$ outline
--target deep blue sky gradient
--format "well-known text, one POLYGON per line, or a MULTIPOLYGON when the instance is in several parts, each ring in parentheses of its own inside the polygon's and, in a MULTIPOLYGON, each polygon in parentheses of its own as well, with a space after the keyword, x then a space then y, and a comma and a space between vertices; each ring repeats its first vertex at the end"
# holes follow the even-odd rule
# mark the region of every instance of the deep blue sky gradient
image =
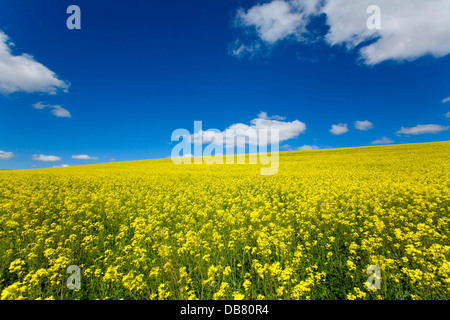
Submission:
POLYGON ((450 56, 438 59, 427 57, 405 63, 387 62, 371 67, 358 63, 358 53, 341 47, 330 47, 321 41, 308 45, 285 41, 276 46, 270 55, 239 59, 229 54, 229 46, 243 32, 233 27, 233 19, 239 7, 249 8, 255 1, 110 1, 16 0, 0 2, 0 29, 7 34, 15 45, 13 51, 16 56, 26 52, 71 84, 69 92, 52 95, 36 93, 16 93, 0 96, 0 150, 14 152, 18 157, 0 163, 0 169, 13 168, 47 167, 62 164, 74 164, 135 160, 169 157, 172 146, 170 142, 171 133, 178 128, 186 128, 192 132, 194 119, 203 121, 203 129, 214 128, 222 130, 234 123, 247 123, 261 111, 286 117, 287 121, 299 120, 306 123, 307 131, 296 139, 283 142, 293 149, 305 144, 328 148, 364 146, 385 135, 399 144, 450 140, 450 131, 435 134, 399 137, 394 134, 402 127, 412 127, 418 124, 433 124, 450 125, 450 120, 443 115, 450 110, 450 103, 442 104, 442 99, 450 96, 450 56), (72 4, 80 5, 82 13, 82 30, 67 30, 66 25, 66 8, 72 4), (54 117, 48 110, 36 110, 30 106, 38 101, 60 105, 71 112, 72 119, 54 117), (43 163, 30 160, 33 154, 57 155, 64 159, 59 163, 43 163), (330 135, 331 124, 348 123, 350 131, 342 136, 330 135), (376 128, 365 132, 355 130, 352 123, 357 120, 370 120, 376 128), (99 157, 98 161, 78 161, 70 158, 77 153, 99 157))

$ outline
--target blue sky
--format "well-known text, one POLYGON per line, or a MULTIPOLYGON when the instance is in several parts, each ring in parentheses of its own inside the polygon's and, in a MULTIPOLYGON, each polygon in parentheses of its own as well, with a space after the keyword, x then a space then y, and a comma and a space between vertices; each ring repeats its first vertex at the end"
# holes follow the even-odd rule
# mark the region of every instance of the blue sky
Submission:
MULTIPOLYGON (((17 0, 0 2, 0 29, 3 35, 0 51, 0 169, 9 169, 71 165, 162 158, 169 157, 172 149, 171 134, 177 127, 193 131, 194 120, 202 121, 204 130, 211 128, 223 130, 237 123, 249 124, 255 119, 292 123, 297 120, 305 124, 307 128, 281 142, 280 150, 295 150, 301 148, 336 148, 372 145, 376 143, 412 143, 450 140, 450 108, 450 80, 450 28, 440 17, 442 9, 436 3, 447 8, 446 1, 435 1, 433 10, 418 10, 430 15, 397 31, 387 20, 375 36, 362 27, 369 15, 359 9, 356 21, 346 19, 345 12, 338 12, 330 6, 307 8, 315 0, 269 1, 68 1, 56 0, 34 1, 17 0), (407 42, 408 50, 394 50, 387 38, 398 43, 411 32, 427 24, 427 39, 407 42), (68 30, 66 8, 73 3, 81 7, 81 30, 68 30), (30 73, 19 64, 31 61, 42 66, 30 73), (329 131, 333 125, 347 124, 348 132, 329 131), (355 128, 355 121, 368 121, 372 124, 362 130, 355 128), (339 23, 349 28, 347 33, 337 34, 339 23), (361 42, 347 36, 358 29, 361 42)), ((393 15, 402 8, 385 5, 379 0, 382 17, 384 9, 393 15)))

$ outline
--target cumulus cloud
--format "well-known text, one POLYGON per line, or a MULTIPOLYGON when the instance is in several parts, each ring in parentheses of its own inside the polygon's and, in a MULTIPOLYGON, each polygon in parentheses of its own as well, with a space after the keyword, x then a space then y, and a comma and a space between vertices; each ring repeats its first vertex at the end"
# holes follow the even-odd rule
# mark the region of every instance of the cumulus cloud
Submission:
POLYGON ((314 145, 304 145, 302 146, 297 148, 297 150, 314 150, 321 149, 318 146, 314 145))
POLYGON ((304 13, 292 10, 291 4, 284 1, 276 0, 271 2, 258 5, 251 8, 246 12, 242 9, 239 10, 237 15, 238 23, 245 27, 254 27, 259 36, 262 40, 272 44, 289 36, 300 33, 305 24, 304 19, 306 18, 304 13))
POLYGON ((450 112, 447 112, 445 115, 446 118, 450 118, 450 112))
POLYGON ((58 90, 67 91, 69 84, 59 79, 55 73, 42 64, 34 60, 34 57, 28 54, 14 55, 12 51, 13 44, 5 33, 0 30, 0 93, 7 94, 21 91, 29 93, 34 92, 39 92, 52 94, 56 94, 58 90))
POLYGON ((444 98, 442 101, 442 103, 445 103, 450 102, 450 97, 446 97, 448 98, 444 98))
POLYGON ((403 127, 398 131, 395 133, 398 135, 411 135, 430 134, 434 134, 449 130, 450 126, 445 126, 434 124, 423 125, 419 124, 418 126, 407 128, 403 127))
POLYGON ((50 108, 51 109, 51 113, 57 117, 71 118, 71 115, 69 111, 59 105, 54 105, 44 104, 40 102, 33 104, 33 108, 38 109, 50 108))
POLYGON ((323 10, 327 15, 327 22, 331 28, 325 39, 330 45, 345 44, 349 48, 354 48, 365 41, 377 38, 373 43, 364 46, 360 51, 361 56, 365 63, 372 65, 388 60, 402 61, 407 60, 414 60, 422 56, 429 54, 436 57, 441 57, 450 53, 450 21, 447 16, 450 11, 450 2, 446 0, 399 0, 395 1, 387 0, 378 0, 376 4, 381 8, 381 29, 375 31, 367 29, 366 22, 368 15, 364 15, 368 6, 374 3, 369 0, 350 1, 340 0, 328 0, 323 10))
POLYGON ((370 121, 366 120, 364 121, 356 121, 354 125, 354 126, 357 130, 366 131, 373 128, 373 124, 370 121))
POLYGON ((72 155, 72 159, 81 160, 98 160, 98 157, 89 157, 91 156, 84 154, 80 154, 82 155, 72 155))
MULTIPOLYGON (((450 10, 450 1, 446 0, 378 0, 375 4, 381 8, 381 29, 375 30, 367 28, 367 20, 370 16, 367 12, 367 8, 374 3, 370 0, 349 1, 345 0, 274 0, 267 3, 256 5, 247 10, 239 9, 236 20, 238 26, 247 31, 252 29, 256 31, 257 39, 264 46, 271 46, 282 40, 289 38, 302 43, 308 42, 311 35, 307 28, 312 18, 322 14, 326 14, 326 23, 329 27, 328 33, 322 38, 331 46, 342 45, 351 50, 358 47, 362 61, 369 65, 374 65, 387 60, 404 61, 410 61, 426 55, 431 55, 435 57, 442 57, 450 53, 450 20, 447 15, 450 10)), ((239 53, 245 52, 243 48, 239 53)))
POLYGON ((298 120, 295 120, 291 122, 283 121, 286 118, 279 116, 268 116, 266 112, 261 112, 258 117, 250 121, 250 124, 237 123, 231 125, 223 131, 215 131, 213 130, 201 131, 190 136, 190 140, 194 143, 209 143, 213 142, 215 144, 234 144, 237 139, 237 145, 245 144, 258 145, 263 146, 269 144, 276 144, 290 139, 295 138, 306 130, 306 124, 298 120), (265 139, 270 133, 271 129, 278 132, 278 138, 274 137, 269 137, 265 139), (244 140, 238 138, 246 138, 244 140))
POLYGON ((0 160, 9 160, 13 158, 14 156, 15 158, 15 154, 11 152, 0 151, 0 160))
POLYGON ((304 36, 307 32, 306 28, 312 13, 316 12, 317 0, 295 0, 289 1, 279 0, 275 0, 270 2, 255 5, 246 11, 241 8, 237 11, 235 22, 235 26, 248 30, 254 30, 257 36, 255 40, 243 41, 237 38, 232 44, 229 53, 234 56, 241 57, 245 55, 253 56, 262 53, 270 53, 272 46, 281 40, 291 38, 297 41, 304 41, 304 36))
POLYGON ((39 155, 35 154, 32 156, 32 160, 44 162, 57 162, 62 160, 62 158, 57 156, 51 155, 45 155, 41 154, 39 155))
POLYGON ((346 124, 341 123, 336 125, 333 124, 331 129, 329 130, 331 134, 336 135, 341 135, 348 132, 349 130, 346 124))
POLYGON ((381 138, 371 142, 371 144, 375 145, 388 144, 394 143, 394 141, 387 137, 384 136, 381 138))

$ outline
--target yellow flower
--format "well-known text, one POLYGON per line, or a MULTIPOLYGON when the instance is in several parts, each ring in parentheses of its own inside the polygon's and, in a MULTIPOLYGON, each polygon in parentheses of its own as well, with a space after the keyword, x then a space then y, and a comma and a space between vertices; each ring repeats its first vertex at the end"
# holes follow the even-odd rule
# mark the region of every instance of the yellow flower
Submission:
POLYGON ((244 281, 243 286, 246 292, 247 291, 248 291, 252 285, 251 281, 247 279, 247 280, 244 281))
POLYGON ((232 267, 228 266, 224 268, 223 273, 224 276, 227 276, 231 274, 231 268, 232 267))
POLYGON ((245 299, 245 295, 238 292, 233 292, 233 300, 243 300, 245 299))

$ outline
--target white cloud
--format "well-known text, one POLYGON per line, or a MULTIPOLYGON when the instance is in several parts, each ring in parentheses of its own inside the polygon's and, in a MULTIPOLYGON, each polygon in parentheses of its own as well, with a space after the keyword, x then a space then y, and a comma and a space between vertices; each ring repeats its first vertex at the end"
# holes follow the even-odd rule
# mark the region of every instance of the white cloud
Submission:
POLYGON ((260 112, 257 117, 261 119, 270 120, 286 120, 286 117, 278 116, 279 115, 270 116, 265 112, 260 112))
POLYGON ((36 154, 32 156, 32 160, 46 162, 57 162, 62 160, 62 158, 57 156, 51 155, 38 155, 36 154))
MULTIPOLYGON (((211 130, 203 131, 191 135, 191 142, 196 143, 210 143, 213 141, 217 144, 233 144, 236 138, 242 137, 246 137, 245 144, 258 145, 263 146, 271 143, 276 144, 290 139, 295 138, 306 130, 306 124, 298 120, 290 122, 280 120, 286 118, 279 116, 268 116, 266 112, 261 112, 258 117, 250 121, 250 125, 239 123, 231 125, 223 131, 215 132, 211 130), (266 130, 269 134, 272 129, 278 131, 278 140, 273 137, 269 138, 265 142, 263 139, 260 134, 266 130)), ((237 139, 238 146, 242 140, 237 139)))
POLYGON ((318 146, 314 145, 304 145, 302 146, 297 148, 297 150, 314 150, 321 149, 318 146))
POLYGON ((89 155, 83 154, 81 155, 72 155, 72 159, 83 160, 98 160, 98 157, 90 157, 89 155))
POLYGON ((450 97, 448 97, 444 99, 443 98, 442 103, 445 103, 450 102, 450 97))
POLYGON ((271 44, 286 37, 291 34, 295 33, 302 19, 301 15, 296 13, 292 13, 289 4, 283 1, 276 0, 271 2, 255 6, 246 12, 245 13, 242 9, 238 11, 237 17, 242 25, 247 27, 251 26, 255 28, 260 38, 265 41, 271 44))
POLYGON ((386 60, 395 60, 399 61, 414 60, 422 56, 430 54, 436 57, 441 57, 450 53, 450 20, 447 15, 450 10, 450 0, 430 0, 426 1, 420 0, 379 0, 375 3, 381 8, 381 29, 375 31, 367 29, 366 22, 369 16, 366 12, 368 6, 374 3, 370 0, 349 1, 345 0, 328 0, 322 11, 327 14, 327 22, 330 26, 330 30, 326 37, 327 42, 331 45, 344 44, 349 48, 354 48, 363 42, 378 37, 374 42, 363 47, 360 51, 361 56, 366 64, 373 65, 386 60))
POLYGON ((405 135, 411 135, 430 134, 435 134, 441 132, 446 131, 450 129, 450 126, 444 126, 435 124, 421 125, 420 124, 415 127, 413 127, 407 128, 403 127, 398 131, 395 133, 398 135, 404 134, 405 135))
POLYGON ((236 26, 246 29, 256 31, 257 36, 256 40, 244 42, 240 39, 236 39, 231 46, 229 53, 234 56, 241 57, 247 54, 251 57, 260 53, 270 52, 270 47, 279 41, 284 39, 291 38, 299 41, 303 41, 303 34, 307 33, 306 27, 309 21, 309 15, 316 11, 317 0, 293 0, 289 1, 279 0, 275 0, 271 2, 255 5, 246 11, 241 8, 238 10, 235 21, 236 26))
POLYGON ((442 57, 450 53, 450 20, 447 15, 450 10, 450 1, 446 0, 378 0, 375 4, 381 8, 381 30, 370 30, 367 26, 367 20, 370 16, 366 11, 369 6, 374 4, 372 0, 360 0, 356 1, 340 0, 310 0, 306 1, 298 0, 274 0, 262 5, 255 5, 246 12, 240 8, 237 17, 238 25, 245 29, 256 29, 258 37, 261 43, 270 46, 290 36, 300 42, 309 42, 306 29, 311 17, 325 14, 327 24, 330 28, 324 39, 330 46, 342 45, 351 50, 361 45, 359 52, 365 64, 374 65, 387 60, 404 61, 410 61, 426 55, 431 55, 435 57, 442 57))
POLYGON ((0 151, 0 160, 9 160, 16 156, 14 153, 10 152, 0 151))
POLYGON ((54 72, 50 70, 42 64, 34 60, 32 56, 27 54, 17 55, 13 55, 11 48, 15 45, 10 42, 8 36, 0 30, 0 93, 7 94, 21 91, 29 93, 34 92, 40 92, 52 94, 56 94, 59 89, 67 91, 69 85, 64 81, 60 80, 54 72))
POLYGON ((59 105, 52 105, 44 104, 40 102, 33 104, 33 108, 38 109, 50 108, 51 109, 51 113, 56 116, 59 117, 71 118, 71 116, 70 112, 59 105))
POLYGON ((246 12, 241 9, 238 12, 237 17, 240 24, 245 27, 254 27, 259 36, 262 40, 272 44, 291 35, 298 34, 305 25, 305 14, 303 13, 293 11, 290 4, 284 1, 278 0, 254 6, 246 12))
POLYGON ((328 131, 334 135, 340 135, 348 132, 349 130, 346 124, 340 123, 342 124, 332 125, 332 128, 328 131))
POLYGON ((58 117, 62 117, 71 118, 71 115, 69 111, 65 109, 60 106, 54 106, 54 107, 51 111, 52 114, 58 117))
POLYGON ((445 115, 446 118, 450 118, 450 112, 447 112, 445 115))
POLYGON ((371 144, 375 145, 382 144, 389 144, 394 143, 394 141, 387 137, 383 136, 382 138, 371 142, 371 144))
POLYGON ((364 121, 356 121, 354 125, 357 130, 366 131, 373 128, 373 124, 370 121, 366 120, 364 121))
POLYGON ((71 166, 67 164, 63 164, 59 166, 53 166, 53 168, 62 167, 69 167, 71 166))

